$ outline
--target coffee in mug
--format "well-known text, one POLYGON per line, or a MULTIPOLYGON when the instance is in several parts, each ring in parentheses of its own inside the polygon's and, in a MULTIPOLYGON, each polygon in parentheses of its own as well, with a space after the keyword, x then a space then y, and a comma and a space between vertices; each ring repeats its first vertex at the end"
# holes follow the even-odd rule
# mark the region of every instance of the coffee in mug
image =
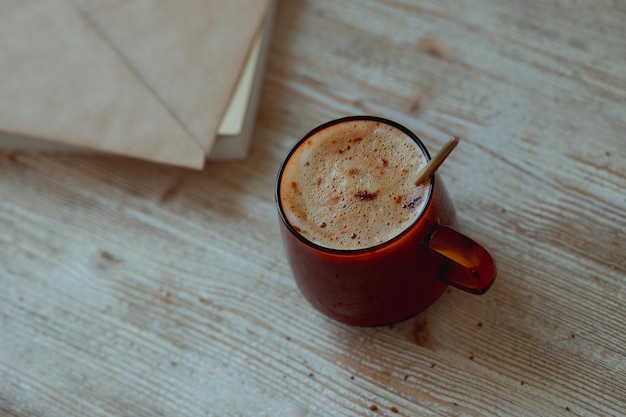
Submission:
POLYGON ((456 218, 454 208, 441 179, 435 174, 423 183, 417 183, 416 178, 431 157, 420 139, 406 128, 392 121, 372 116, 354 116, 329 122, 314 129, 296 144, 288 154, 279 171, 276 189, 276 200, 280 218, 281 231, 288 259, 298 286, 307 300, 323 313, 342 322, 358 325, 381 325, 400 321, 418 313, 434 302, 449 284, 478 295, 487 291, 495 278, 496 272, 492 258, 483 247, 455 230, 456 218))

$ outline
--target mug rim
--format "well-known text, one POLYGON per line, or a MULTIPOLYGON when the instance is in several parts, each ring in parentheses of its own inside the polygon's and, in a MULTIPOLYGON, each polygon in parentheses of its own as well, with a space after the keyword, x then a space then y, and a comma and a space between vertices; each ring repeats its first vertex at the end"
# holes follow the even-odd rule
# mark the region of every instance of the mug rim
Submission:
POLYGON ((363 115, 354 115, 339 118, 326 122, 312 129, 294 144, 283 159, 278 172, 275 187, 275 200, 281 221, 289 231, 293 235, 306 245, 319 251, 337 255, 355 255, 363 253, 367 253, 381 249, 394 243, 412 230, 420 221, 427 211, 432 202, 433 192, 435 184, 435 175, 430 176, 430 186, 427 195, 427 200, 420 214, 413 222, 394 237, 376 245, 363 248, 353 249, 343 249, 331 248, 320 245, 308 239, 298 232, 290 222, 285 215, 280 196, 280 187, 281 181, 286 165, 298 148, 309 138, 320 131, 334 125, 354 121, 371 121, 383 123, 393 127, 403 132, 417 144, 426 157, 427 162, 432 159, 426 147, 418 136, 409 129, 397 122, 379 116, 363 115))

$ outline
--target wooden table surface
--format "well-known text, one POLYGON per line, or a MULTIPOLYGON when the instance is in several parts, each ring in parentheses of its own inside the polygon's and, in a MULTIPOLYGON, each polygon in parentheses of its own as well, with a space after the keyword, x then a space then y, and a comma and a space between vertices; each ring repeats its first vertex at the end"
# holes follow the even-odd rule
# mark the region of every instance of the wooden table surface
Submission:
POLYGON ((256 133, 249 158, 242 162, 212 163, 201 172, 112 157, 11 154, 0 155, 0 416, 571 416, 619 416, 626 412, 626 1, 423 0, 283 0, 279 5, 256 133), (329 320, 309 306, 295 286, 280 240, 274 200, 274 182, 281 159, 298 138, 317 124, 350 114, 372 114, 393 119, 414 130, 433 151, 455 134, 463 140, 440 171, 456 206, 462 230, 491 250, 500 272, 488 294, 476 297, 450 288, 438 302, 417 317, 389 327, 355 328, 329 320))

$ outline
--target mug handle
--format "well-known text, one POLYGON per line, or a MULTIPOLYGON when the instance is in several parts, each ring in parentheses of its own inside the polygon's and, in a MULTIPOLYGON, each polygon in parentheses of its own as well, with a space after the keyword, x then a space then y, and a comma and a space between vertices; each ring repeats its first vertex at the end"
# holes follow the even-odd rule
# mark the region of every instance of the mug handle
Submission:
POLYGON ((474 294, 483 294, 490 288, 496 276, 496 267, 490 254, 480 245, 471 239, 449 227, 438 224, 426 242, 427 247, 433 252, 445 258, 445 263, 438 273, 438 278, 445 283, 474 294))

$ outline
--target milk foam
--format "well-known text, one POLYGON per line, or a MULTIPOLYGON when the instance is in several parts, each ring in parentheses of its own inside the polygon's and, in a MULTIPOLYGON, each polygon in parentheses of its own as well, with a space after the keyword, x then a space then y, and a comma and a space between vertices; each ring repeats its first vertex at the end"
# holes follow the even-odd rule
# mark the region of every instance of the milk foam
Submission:
POLYGON ((280 197, 282 208, 289 223, 308 240, 324 247, 336 249, 358 249, 376 246, 397 236, 414 222, 425 208, 430 183, 416 184, 417 176, 426 163, 426 157, 415 141, 397 128, 377 121, 367 120, 352 120, 328 127, 316 133, 301 144, 284 167, 280 184, 280 197))

